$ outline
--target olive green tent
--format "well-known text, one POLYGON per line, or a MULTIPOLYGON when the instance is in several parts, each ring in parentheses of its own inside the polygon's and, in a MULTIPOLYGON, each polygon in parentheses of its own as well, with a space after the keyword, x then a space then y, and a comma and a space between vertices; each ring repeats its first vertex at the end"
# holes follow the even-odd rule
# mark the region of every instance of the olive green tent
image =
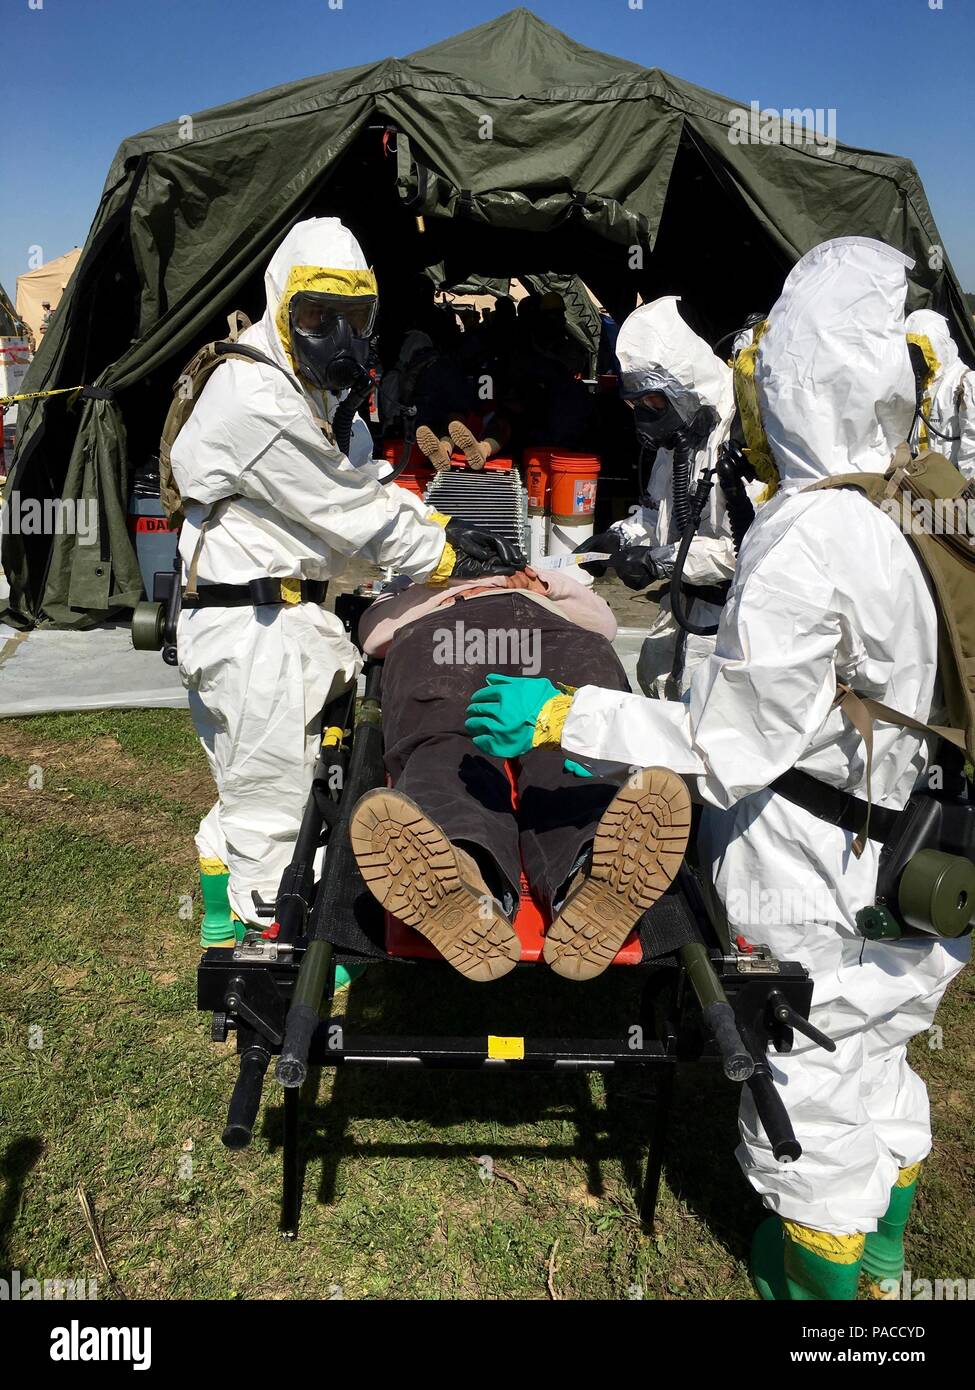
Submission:
POLYGON ((796 258, 825 238, 853 233, 882 238, 915 258, 910 307, 931 306, 950 317, 965 356, 973 356, 975 335, 916 171, 908 160, 842 147, 823 149, 793 138, 798 126, 783 126, 772 144, 742 140, 735 103, 659 71, 591 51, 521 9, 413 55, 306 79, 126 139, 115 158, 77 270, 32 366, 27 385, 35 391, 86 385, 83 396, 54 395, 25 410, 10 485, 25 499, 72 498, 97 502, 101 525, 96 543, 83 545, 73 536, 4 536, 3 557, 12 592, 8 621, 84 625, 137 602, 142 588, 126 524, 126 496, 133 467, 153 452, 173 380, 196 346, 221 334, 228 310, 262 311, 262 269, 289 226, 306 215, 340 215, 358 235, 378 271, 385 333, 406 322, 405 288, 440 261, 451 284, 478 275, 579 274, 618 319, 642 297, 678 291, 693 322, 714 340, 772 302, 796 258))
MULTIPOLYGON (((561 275, 537 273, 524 275, 525 289, 541 297, 550 291, 558 293, 564 301, 566 329, 588 352, 594 370, 600 342, 600 317, 595 303, 578 275, 561 275)), ((470 294, 475 295, 484 294, 496 297, 508 295, 510 288, 510 277, 502 279, 473 275, 459 285, 446 285, 443 281, 443 266, 426 267, 426 272, 437 287, 458 295, 470 294)))

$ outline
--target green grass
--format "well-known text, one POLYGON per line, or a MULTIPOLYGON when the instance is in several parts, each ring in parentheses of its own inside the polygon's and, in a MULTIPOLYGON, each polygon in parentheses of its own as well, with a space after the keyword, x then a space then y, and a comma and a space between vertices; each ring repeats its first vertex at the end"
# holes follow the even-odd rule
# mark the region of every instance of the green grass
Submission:
MULTIPOLYGON (((633 1200, 652 1110, 638 1088, 593 1077, 395 1073, 357 1069, 316 1075, 305 1097, 308 1143, 301 1239, 285 1244, 276 1229, 281 1133, 280 1091, 272 1080, 252 1148, 232 1155, 218 1141, 237 1067, 232 1045, 214 1046, 194 1003, 199 912, 192 831, 212 796, 205 763, 185 713, 143 710, 0 721, 0 1164, 0 1264, 36 1277, 101 1278, 101 1296, 257 1298, 323 1297, 545 1299, 554 1248, 554 1289, 564 1298, 751 1298, 744 1258, 760 1208, 734 1163, 736 1093, 706 1064, 682 1070, 656 1235, 641 1232, 633 1200), (82 1184, 97 1215, 115 1285, 107 1287, 76 1195, 82 1184), (485 1154, 512 1180, 483 1181, 476 1158, 485 1154), (31 768, 43 770, 43 788, 30 789, 31 768)), ((971 1174, 975 1053, 971 974, 954 986, 939 1016, 945 1046, 915 1042, 914 1063, 930 1083, 937 1138, 912 1231, 909 1261, 916 1277, 970 1276, 975 1270, 975 1191, 971 1174)), ((392 970, 367 972, 350 993, 349 1019, 394 1031, 517 1032, 527 1013, 534 1033, 567 1018, 581 1030, 580 992, 544 972, 521 972, 489 989, 392 970)), ((632 982, 612 976, 585 993, 594 1028, 629 1008, 632 982)))

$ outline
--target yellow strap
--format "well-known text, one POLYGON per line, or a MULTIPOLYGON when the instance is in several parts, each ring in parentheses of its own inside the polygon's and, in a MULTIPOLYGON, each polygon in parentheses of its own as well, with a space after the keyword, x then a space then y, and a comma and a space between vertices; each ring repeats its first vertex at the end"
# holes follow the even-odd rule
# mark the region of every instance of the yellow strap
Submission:
POLYGON ((866 1236, 862 1232, 846 1235, 838 1235, 822 1231, 793 1222, 783 1221, 784 1232, 787 1240, 821 1258, 837 1264, 853 1264, 862 1258, 866 1236))
POLYGON ((922 1161, 915 1164, 901 1169, 895 1186, 897 1188, 904 1188, 912 1186, 918 1179, 922 1166, 922 1161))
POLYGON ((434 511, 428 515, 427 520, 434 522, 444 528, 452 519, 451 517, 434 511))
POLYGON ((506 1059, 523 1060, 525 1055, 524 1037, 489 1035, 487 1055, 492 1059, 506 1059))
POLYGON ((556 747, 560 746, 563 731, 567 716, 573 700, 573 694, 560 694, 549 699, 542 707, 538 715, 531 747, 547 746, 556 747))
POLYGON ((213 875, 229 873, 229 867, 218 857, 208 857, 200 856, 199 861, 199 870, 202 875, 213 875))
POLYGON ((285 578, 280 580, 281 599, 286 604, 292 605, 301 603, 301 580, 297 578, 285 578))
POLYGON ((455 548, 445 539, 444 548, 437 566, 426 582, 429 586, 442 586, 448 581, 452 574, 456 564, 457 556, 455 548))
POLYGON ((324 733, 322 739, 322 748, 329 748, 341 746, 345 735, 343 729, 337 726, 330 726, 324 733))
POLYGON ((738 354, 734 361, 734 391, 746 444, 744 452, 759 478, 766 486, 758 501, 766 501, 777 491, 780 481, 778 470, 764 428, 755 382, 758 348, 768 326, 767 320, 754 326, 752 342, 738 354))

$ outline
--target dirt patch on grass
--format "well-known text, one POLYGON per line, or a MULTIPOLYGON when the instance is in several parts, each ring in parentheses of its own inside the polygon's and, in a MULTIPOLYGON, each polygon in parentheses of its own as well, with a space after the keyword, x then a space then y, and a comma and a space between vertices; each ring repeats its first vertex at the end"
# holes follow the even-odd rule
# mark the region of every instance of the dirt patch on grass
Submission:
POLYGON ((60 828, 99 838, 117 848, 144 850, 151 845, 157 865, 184 866, 195 859, 193 843, 177 825, 175 815, 155 807, 137 808, 129 805, 122 809, 108 801, 93 802, 63 786, 53 776, 43 789, 32 789, 18 777, 0 776, 0 815, 6 814, 18 822, 26 822, 38 827, 60 828))
POLYGON ((97 781, 107 788, 120 790, 138 795, 155 795, 178 801, 189 809, 204 814, 212 803, 215 794, 212 780, 205 765, 174 770, 170 768, 155 769, 144 761, 125 753, 114 735, 105 735, 70 743, 26 737, 22 729, 12 722, 0 723, 0 755, 42 769, 46 789, 52 789, 58 781, 73 777, 97 781))

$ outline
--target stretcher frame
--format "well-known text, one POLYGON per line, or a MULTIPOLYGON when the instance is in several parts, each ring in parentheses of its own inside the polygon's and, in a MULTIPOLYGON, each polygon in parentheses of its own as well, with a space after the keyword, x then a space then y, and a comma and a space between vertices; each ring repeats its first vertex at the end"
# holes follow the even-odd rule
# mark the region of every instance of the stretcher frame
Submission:
MULTIPOLYGON (((293 862, 275 904, 267 906, 268 930, 252 932, 234 948, 209 948, 202 957, 197 974, 197 1009, 212 1013, 212 1040, 223 1043, 233 1032, 241 1065, 222 1140, 231 1149, 245 1148, 252 1138, 268 1067, 274 1057, 284 1093, 280 1229, 287 1239, 297 1237, 302 1196, 301 1087, 311 1067, 380 1067, 391 1072, 403 1069, 564 1073, 569 1072, 639 1073, 651 1079, 653 1100, 646 1155, 637 1203, 641 1223, 653 1228, 672 1109, 676 1069, 681 1062, 712 1056, 722 1061, 729 1079, 749 1083, 770 1138, 792 1159, 800 1152, 772 1079, 766 1056, 769 1045, 789 1051, 794 1027, 804 1033, 813 991, 807 972, 796 962, 779 962, 764 947, 722 947, 711 924, 692 871, 684 865, 669 892, 643 919, 647 928, 665 900, 671 921, 680 917, 690 946, 637 962, 630 942, 609 970, 640 971, 643 977, 636 1029, 631 1016, 618 1037, 512 1036, 348 1033, 345 1016, 333 1013, 336 967, 368 961, 373 969, 453 971, 425 942, 413 956, 403 951, 405 928, 387 922, 386 944, 399 943, 381 959, 347 951, 327 939, 330 877, 325 870, 317 889, 312 885, 310 846, 327 841, 326 865, 351 855, 346 829, 349 811, 367 787, 381 784, 376 762, 364 775, 355 755, 358 741, 377 736, 366 707, 380 689, 380 663, 367 663, 366 698, 343 763, 349 774, 329 810, 323 791, 327 751, 320 759, 293 862)), ((354 637, 362 603, 339 601, 336 607, 354 637)), ((332 707, 325 711, 324 728, 342 715, 332 707)), ((360 878, 356 891, 370 897, 360 878)), ((517 970, 536 968, 526 961, 517 970)))

